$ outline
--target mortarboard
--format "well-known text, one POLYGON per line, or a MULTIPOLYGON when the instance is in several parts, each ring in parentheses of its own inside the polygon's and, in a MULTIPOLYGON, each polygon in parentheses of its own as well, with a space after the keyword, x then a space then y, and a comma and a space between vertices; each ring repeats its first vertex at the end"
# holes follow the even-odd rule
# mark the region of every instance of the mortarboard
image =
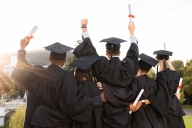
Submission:
POLYGON ((126 42, 128 41, 119 38, 113 37, 109 38, 107 38, 100 41, 101 42, 106 42, 107 44, 106 45, 106 49, 111 50, 111 59, 112 57, 113 51, 118 51, 120 48, 120 43, 126 42))
POLYGON ((91 65, 95 63, 99 58, 87 56, 83 56, 85 57, 81 57, 76 60, 72 63, 71 62, 70 66, 76 67, 80 69, 87 70, 90 66, 91 68, 91 65))
POLYGON ((119 38, 113 37, 109 38, 107 38, 100 41, 101 42, 106 42, 107 44, 106 45, 106 49, 111 50, 111 48, 112 46, 114 51, 119 50, 120 46, 120 43, 127 42, 127 41, 119 38))
POLYGON ((147 55, 142 53, 142 54, 139 55, 140 60, 141 60, 150 65, 154 67, 157 65, 158 61, 155 59, 147 55))
POLYGON ((169 51, 163 50, 157 50, 159 51, 155 51, 153 54, 161 55, 165 55, 172 56, 172 53, 174 53, 169 51))
POLYGON ((51 51, 50 55, 53 59, 58 60, 60 60, 65 59, 66 55, 66 51, 67 52, 71 50, 72 50, 74 49, 70 47, 62 44, 58 42, 54 43, 48 46, 44 47, 46 50, 51 51))

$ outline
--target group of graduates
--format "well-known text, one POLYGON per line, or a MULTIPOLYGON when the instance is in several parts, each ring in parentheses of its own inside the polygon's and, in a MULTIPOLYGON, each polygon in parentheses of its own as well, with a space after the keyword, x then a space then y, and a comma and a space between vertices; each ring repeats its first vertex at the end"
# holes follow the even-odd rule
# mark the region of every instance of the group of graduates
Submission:
POLYGON ((99 42, 106 42, 106 56, 99 56, 93 44, 87 31, 88 20, 84 18, 81 22, 82 35, 83 41, 74 49, 58 42, 56 42, 44 48, 50 51, 49 60, 50 64, 47 68, 37 65, 30 65, 25 58, 26 53, 25 49, 30 41, 30 37, 26 37, 19 42, 21 47, 18 51, 18 60, 17 65, 12 74, 12 77, 16 84, 28 91, 27 104, 24 126, 24 128, 186 128, 182 116, 186 115, 185 114, 179 100, 179 94, 177 91, 180 77, 172 65, 170 58, 172 52, 164 50, 156 51, 153 53, 157 55, 155 59, 143 53, 139 55, 138 41, 134 34, 135 27, 134 23, 129 23, 128 28, 130 35, 130 39, 131 43, 125 57, 121 62, 120 57, 120 43, 126 42, 125 40, 114 37, 104 39, 99 42), (63 69, 63 66, 66 61, 66 52, 72 50, 77 59, 70 65, 74 67, 74 72, 69 72, 63 69), (158 66, 157 70, 156 79, 149 78, 147 74, 154 66, 158 66), (142 88, 144 91, 136 105, 132 105, 142 88))

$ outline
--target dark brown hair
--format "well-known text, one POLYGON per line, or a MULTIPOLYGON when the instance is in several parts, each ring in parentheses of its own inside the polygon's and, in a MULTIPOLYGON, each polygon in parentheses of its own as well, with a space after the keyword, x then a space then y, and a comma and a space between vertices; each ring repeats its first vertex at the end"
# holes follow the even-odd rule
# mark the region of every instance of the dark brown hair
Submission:
POLYGON ((87 80, 93 80, 92 75, 92 70, 90 69, 85 70, 77 68, 75 74, 75 78, 77 83, 82 82, 84 76, 87 80))

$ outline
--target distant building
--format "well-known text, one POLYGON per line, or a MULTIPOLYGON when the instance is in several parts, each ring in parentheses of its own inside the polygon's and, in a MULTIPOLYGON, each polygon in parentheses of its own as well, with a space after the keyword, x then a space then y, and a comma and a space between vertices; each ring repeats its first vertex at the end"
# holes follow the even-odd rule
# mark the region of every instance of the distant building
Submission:
POLYGON ((10 65, 3 65, 3 71, 8 74, 11 75, 14 69, 14 67, 13 66, 9 64, 10 65))
POLYGON ((11 56, 11 63, 7 65, 3 65, 3 71, 8 74, 11 75, 13 71, 15 66, 16 66, 17 60, 17 56, 11 56))

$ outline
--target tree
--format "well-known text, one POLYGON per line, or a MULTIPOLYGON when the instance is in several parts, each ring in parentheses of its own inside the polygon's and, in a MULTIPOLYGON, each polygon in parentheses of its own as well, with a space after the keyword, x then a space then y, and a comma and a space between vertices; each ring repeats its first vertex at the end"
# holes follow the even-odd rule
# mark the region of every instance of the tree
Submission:
POLYGON ((64 69, 70 71, 68 72, 72 72, 74 68, 71 66, 70 65, 72 62, 76 60, 76 58, 73 54, 73 56, 69 57, 66 61, 64 69))
POLYGON ((147 74, 150 78, 155 79, 156 76, 154 70, 151 69, 148 73, 149 74, 147 74))
MULTIPOLYGON (((64 69, 69 71, 72 72, 74 68, 75 67, 73 67, 69 65, 77 59, 73 54, 72 56, 67 59, 65 65, 64 69)), ((81 40, 77 40, 76 42, 77 42, 76 46, 78 46, 81 42, 81 40)))
POLYGON ((173 63, 172 64, 175 69, 179 74, 182 78, 183 76, 184 65, 182 60, 175 60, 171 62, 173 63))
POLYGON ((183 87, 184 85, 183 90, 187 93, 185 94, 192 95, 192 75, 191 77, 192 69, 192 60, 189 60, 189 62, 188 60, 184 69, 183 78, 183 87))

